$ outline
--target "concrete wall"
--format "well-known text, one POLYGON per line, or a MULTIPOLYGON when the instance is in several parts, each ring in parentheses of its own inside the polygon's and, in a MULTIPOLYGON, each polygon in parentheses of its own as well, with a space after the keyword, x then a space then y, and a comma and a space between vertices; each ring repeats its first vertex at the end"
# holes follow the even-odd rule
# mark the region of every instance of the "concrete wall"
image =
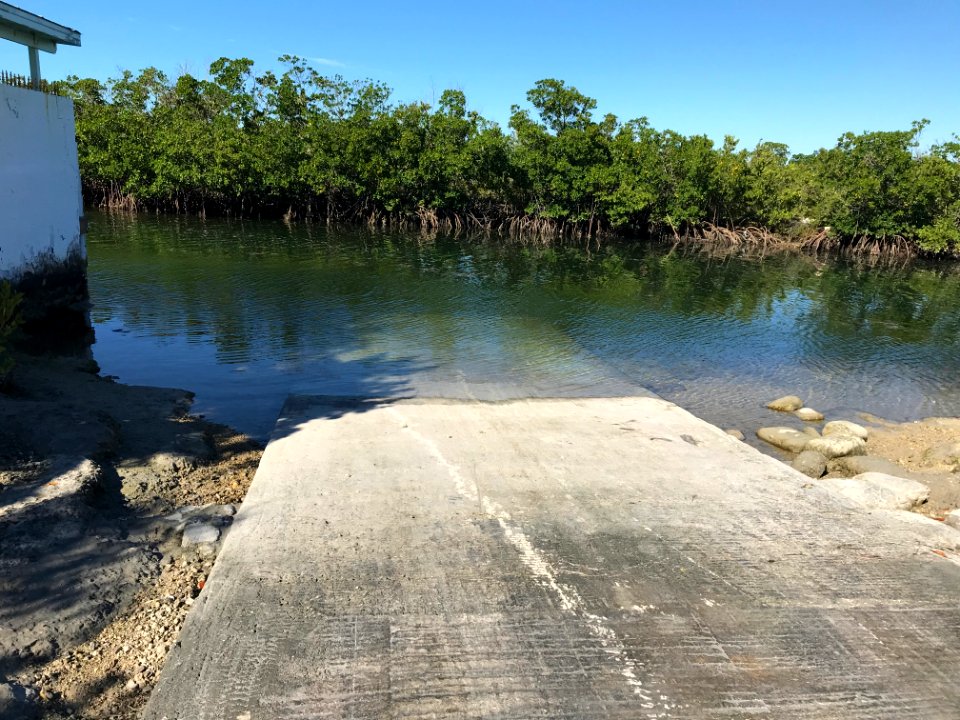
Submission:
POLYGON ((24 337, 39 347, 52 348, 62 343, 89 342, 90 334, 85 239, 81 231, 82 201, 75 131, 73 102, 68 99, 0 84, 0 279, 9 280, 24 297, 19 309, 24 337))
POLYGON ((13 278, 51 262, 66 261, 73 256, 85 257, 85 247, 80 230, 80 218, 83 214, 75 132, 73 102, 69 99, 0 84, 0 277, 13 278))

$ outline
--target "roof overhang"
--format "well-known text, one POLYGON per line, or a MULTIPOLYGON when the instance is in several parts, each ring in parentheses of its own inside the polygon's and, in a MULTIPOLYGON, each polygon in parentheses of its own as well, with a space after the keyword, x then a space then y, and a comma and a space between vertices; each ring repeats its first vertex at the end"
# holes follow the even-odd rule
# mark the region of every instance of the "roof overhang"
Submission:
POLYGON ((21 44, 51 53, 55 53, 58 45, 80 46, 80 32, 24 10, 4 2, 0 2, 0 38, 21 44))

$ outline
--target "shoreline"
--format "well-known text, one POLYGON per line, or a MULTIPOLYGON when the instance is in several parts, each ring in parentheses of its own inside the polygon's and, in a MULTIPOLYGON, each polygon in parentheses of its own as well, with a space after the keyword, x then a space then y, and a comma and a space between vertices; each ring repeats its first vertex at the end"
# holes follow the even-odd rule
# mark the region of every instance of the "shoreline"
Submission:
MULTIPOLYGON (((122 384, 98 375, 99 368, 90 359, 20 356, 12 377, 12 392, 0 396, 2 464, 0 481, 0 563, 22 569, 0 587, 4 600, 0 613, 16 622, 0 635, 0 681, 26 697, 32 716, 51 720, 65 718, 135 718, 145 703, 217 556, 238 505, 243 501, 262 454, 263 445, 222 425, 189 414, 192 396, 188 391, 122 384), (84 593, 70 593, 71 583, 83 586, 84 593)), ((927 441, 960 434, 960 420, 893 423, 866 416, 871 432, 871 451, 918 473, 927 441)), ((942 479, 957 491, 951 496, 934 487, 930 502, 913 509, 940 519, 950 503, 960 504, 960 471, 945 471, 942 479)))
POLYGON ((814 257, 838 257, 881 263, 899 263, 913 261, 960 266, 960 250, 947 249, 934 252, 920 247, 917 240, 899 235, 887 238, 862 235, 847 237, 831 234, 830 228, 812 228, 803 233, 787 234, 751 225, 727 227, 705 223, 684 228, 682 232, 635 227, 621 228, 588 228, 582 223, 558 222, 536 216, 512 215, 486 217, 433 215, 426 219, 420 215, 388 214, 369 219, 330 218, 320 215, 261 212, 254 214, 223 212, 195 212, 150 206, 118 207, 86 197, 84 206, 108 216, 158 216, 187 219, 247 222, 280 222, 289 226, 302 225, 390 233, 414 233, 430 238, 442 235, 459 238, 465 237, 484 242, 493 240, 548 247, 570 243, 582 243, 599 247, 610 242, 621 244, 651 243, 710 253, 722 258, 734 253, 761 257, 768 253, 799 253, 814 257))
POLYGON ((189 414, 192 393, 180 390, 124 385, 99 376, 95 362, 85 358, 19 356, 8 392, 0 396, 0 557, 6 572, 0 586, 0 710, 25 717, 135 718, 148 696, 193 600, 199 593, 259 462, 263 445, 239 433, 189 414), (183 540, 187 528, 212 528, 215 534, 183 540))

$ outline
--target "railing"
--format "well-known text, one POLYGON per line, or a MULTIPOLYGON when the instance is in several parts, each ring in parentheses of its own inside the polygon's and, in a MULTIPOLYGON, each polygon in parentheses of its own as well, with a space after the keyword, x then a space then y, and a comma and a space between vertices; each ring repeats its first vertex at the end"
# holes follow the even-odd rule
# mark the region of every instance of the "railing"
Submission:
POLYGON ((0 70, 0 84, 4 84, 27 89, 39 89, 39 91, 50 94, 52 93, 51 85, 48 81, 40 79, 39 88, 35 88, 29 77, 13 73, 6 71, 0 70))

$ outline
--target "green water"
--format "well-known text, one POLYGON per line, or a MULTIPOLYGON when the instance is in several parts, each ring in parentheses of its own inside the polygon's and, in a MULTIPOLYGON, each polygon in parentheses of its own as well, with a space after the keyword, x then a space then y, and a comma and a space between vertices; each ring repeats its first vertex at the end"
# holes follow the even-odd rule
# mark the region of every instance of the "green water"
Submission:
POLYGON ((900 420, 935 414, 960 414, 960 271, 955 267, 871 267, 867 264, 779 255, 763 259, 721 258, 648 244, 614 244, 588 250, 579 245, 547 248, 412 234, 383 234, 272 222, 211 221, 145 216, 130 218, 93 214, 89 236, 90 284, 97 341, 93 351, 103 370, 125 382, 184 387, 197 392, 196 411, 261 437, 267 436, 288 393, 364 396, 436 396, 493 399, 536 396, 605 396, 652 391, 721 426, 751 430, 786 420, 761 407, 771 398, 790 391, 831 416, 863 410, 900 420))

